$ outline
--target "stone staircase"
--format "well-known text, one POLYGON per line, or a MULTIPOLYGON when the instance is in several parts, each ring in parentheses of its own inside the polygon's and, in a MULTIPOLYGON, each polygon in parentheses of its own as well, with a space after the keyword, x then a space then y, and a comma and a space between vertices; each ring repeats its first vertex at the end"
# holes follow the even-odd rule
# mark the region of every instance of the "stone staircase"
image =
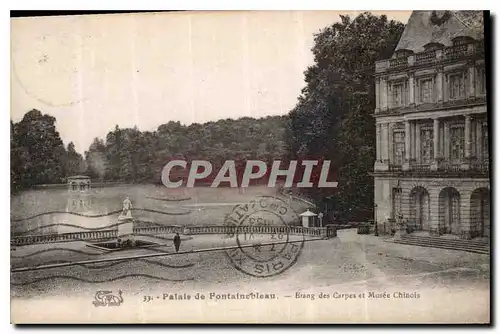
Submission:
POLYGON ((490 254, 490 247, 489 240, 485 239, 478 239, 466 240, 454 239, 443 237, 425 236, 408 234, 403 236, 399 240, 395 239, 391 239, 387 241, 395 243, 425 247, 429 247, 464 251, 482 254, 490 254))

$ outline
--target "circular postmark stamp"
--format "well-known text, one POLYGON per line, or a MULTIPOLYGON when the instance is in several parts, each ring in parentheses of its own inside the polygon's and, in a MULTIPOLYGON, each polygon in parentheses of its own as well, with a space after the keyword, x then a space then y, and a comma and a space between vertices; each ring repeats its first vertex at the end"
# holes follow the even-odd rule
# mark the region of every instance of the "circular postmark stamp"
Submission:
POLYGON ((246 274, 257 277, 268 277, 280 274, 291 267, 297 261, 304 244, 304 236, 299 228, 293 225, 301 220, 296 212, 284 201, 278 197, 266 196, 260 196, 248 203, 235 206, 224 222, 225 226, 230 227, 227 236, 234 241, 235 247, 227 250, 226 254, 236 269, 246 274))

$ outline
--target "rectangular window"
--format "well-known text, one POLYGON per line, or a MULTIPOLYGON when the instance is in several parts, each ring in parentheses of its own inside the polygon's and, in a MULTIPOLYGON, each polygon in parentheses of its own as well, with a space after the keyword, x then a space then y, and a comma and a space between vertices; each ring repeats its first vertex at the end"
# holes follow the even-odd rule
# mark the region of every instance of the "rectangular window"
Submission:
POLYGON ((404 131, 395 131, 393 135, 393 147, 394 155, 393 160, 395 165, 402 165, 404 161, 405 151, 405 135, 404 131))
POLYGON ((452 161, 459 162, 463 159, 464 155, 464 141, 465 143, 464 129, 463 125, 451 125, 450 128, 450 157, 452 161))
POLYGON ((456 99, 460 99, 465 97, 465 81, 464 74, 462 73, 457 73, 455 74, 451 74, 448 76, 449 86, 448 84, 449 99, 455 100, 456 99))
POLYGON ((429 79, 424 79, 420 81, 420 103, 424 103, 433 102, 433 81, 430 77, 429 79))
POLYGON ((426 164, 432 163, 431 162, 433 158, 433 128, 425 127, 421 127, 420 132, 420 153, 421 163, 426 164))
POLYGON ((402 83, 397 83, 392 85, 392 106, 395 107, 399 107, 404 105, 404 84, 402 83))

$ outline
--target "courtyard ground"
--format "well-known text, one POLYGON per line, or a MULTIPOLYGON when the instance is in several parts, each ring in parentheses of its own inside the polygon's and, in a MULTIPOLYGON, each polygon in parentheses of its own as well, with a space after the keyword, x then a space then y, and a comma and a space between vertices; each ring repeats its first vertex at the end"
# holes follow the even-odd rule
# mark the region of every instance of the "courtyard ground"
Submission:
MULTIPOLYGON (((341 230, 335 239, 306 241, 297 262, 282 274, 265 278, 252 277, 236 269, 224 251, 206 252, 137 260, 65 267, 11 274, 13 321, 27 319, 37 322, 64 321, 98 322, 121 321, 167 322, 171 321, 204 322, 227 322, 243 320, 247 322, 455 322, 489 322, 490 271, 488 255, 396 244, 384 242, 384 238, 371 235, 358 235, 355 230, 341 230), (100 309, 92 306, 96 291, 107 290, 117 293, 121 288, 125 301, 121 307, 100 309), (251 293, 274 294, 274 300, 223 300, 225 293, 251 293), (163 299, 165 295, 189 295, 195 300, 163 299), (206 299, 198 300, 194 299, 197 293, 204 295, 206 299)), ((103 254, 79 242, 21 247, 12 252, 12 268, 18 268, 43 264, 153 253, 159 251, 172 251, 172 241, 162 239, 156 249, 114 252, 103 254)), ((181 250, 186 250, 234 245, 234 241, 217 235, 200 235, 183 241, 181 250)))

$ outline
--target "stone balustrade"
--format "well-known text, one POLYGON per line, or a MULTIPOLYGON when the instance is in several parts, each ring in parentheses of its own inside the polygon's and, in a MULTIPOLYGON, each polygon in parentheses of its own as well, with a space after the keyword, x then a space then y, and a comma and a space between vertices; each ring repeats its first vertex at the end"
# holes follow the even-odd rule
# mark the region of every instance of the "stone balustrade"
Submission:
MULTIPOLYGON (((231 235, 247 233, 260 234, 281 234, 300 235, 313 237, 326 238, 330 235, 337 234, 332 232, 332 227, 314 227, 292 226, 275 226, 271 225, 265 226, 240 226, 242 227, 223 225, 208 225, 206 226, 163 226, 133 227, 134 234, 139 235, 151 235, 151 236, 164 234, 181 233, 187 235, 218 234, 224 234, 231 235)), ((73 232, 69 233, 37 235, 13 236, 10 243, 14 246, 18 246, 34 244, 66 242, 86 240, 91 241, 97 241, 113 239, 117 238, 117 229, 107 229, 109 230, 73 232)))
POLYGON ((455 45, 442 48, 444 49, 435 49, 395 58, 382 60, 376 62, 375 67, 376 73, 381 73, 390 70, 412 66, 416 66, 435 62, 461 59, 465 57, 476 56, 480 57, 484 56, 484 41, 478 41, 474 43, 455 45), (414 61, 410 60, 414 59, 414 61))

